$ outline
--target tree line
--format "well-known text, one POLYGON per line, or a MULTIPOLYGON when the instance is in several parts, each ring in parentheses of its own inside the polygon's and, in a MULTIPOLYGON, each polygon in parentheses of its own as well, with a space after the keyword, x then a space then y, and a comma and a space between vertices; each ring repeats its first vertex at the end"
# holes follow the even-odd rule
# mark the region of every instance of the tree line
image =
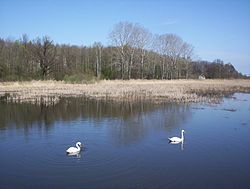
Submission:
POLYGON ((37 79, 48 79, 80 81, 91 78, 106 79, 184 79, 197 78, 201 74, 208 78, 240 78, 245 77, 235 69, 233 65, 229 63, 225 64, 222 60, 218 59, 212 62, 204 61, 193 61, 194 49, 192 45, 187 43, 179 36, 172 34, 154 35, 141 25, 128 22, 120 22, 114 26, 108 37, 110 42, 109 46, 104 46, 101 42, 96 42, 89 46, 80 46, 65 44, 56 44, 47 36, 30 40, 25 33, 19 40, 13 40, 0 38, 0 81, 26 80, 37 79))

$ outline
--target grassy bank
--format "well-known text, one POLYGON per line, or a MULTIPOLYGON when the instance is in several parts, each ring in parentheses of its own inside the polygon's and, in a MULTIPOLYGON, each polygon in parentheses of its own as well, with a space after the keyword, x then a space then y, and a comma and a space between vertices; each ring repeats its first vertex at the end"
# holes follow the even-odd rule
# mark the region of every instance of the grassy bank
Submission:
POLYGON ((126 100, 132 101, 140 99, 155 100, 155 101, 159 100, 181 102, 208 102, 215 101, 224 94, 238 92, 250 92, 250 80, 131 80, 127 81, 117 80, 109 81, 103 80, 98 82, 89 84, 72 84, 56 81, 41 81, 19 82, 4 82, 0 83, 0 95, 2 100, 17 102, 50 103, 55 103, 62 97, 79 97, 83 96, 89 98, 119 100, 117 101, 126 100))

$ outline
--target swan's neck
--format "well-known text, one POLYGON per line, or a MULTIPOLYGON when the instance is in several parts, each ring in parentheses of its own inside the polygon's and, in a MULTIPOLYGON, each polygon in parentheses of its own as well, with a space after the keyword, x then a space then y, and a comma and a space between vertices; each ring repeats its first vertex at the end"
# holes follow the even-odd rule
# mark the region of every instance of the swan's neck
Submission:
POLYGON ((181 139, 184 140, 184 135, 182 131, 182 134, 181 139))
POLYGON ((77 149, 80 150, 80 145, 78 144, 76 144, 77 149))

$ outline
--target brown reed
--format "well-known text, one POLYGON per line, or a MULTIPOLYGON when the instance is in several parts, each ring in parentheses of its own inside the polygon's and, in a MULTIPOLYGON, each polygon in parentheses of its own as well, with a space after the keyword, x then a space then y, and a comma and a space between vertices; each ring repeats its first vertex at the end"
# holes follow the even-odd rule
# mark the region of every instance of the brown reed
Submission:
POLYGON ((51 80, 43 81, 17 82, 0 82, 0 97, 8 102, 21 102, 44 103, 49 105, 57 103, 61 97, 84 97, 98 99, 109 99, 119 101, 125 101, 123 100, 131 101, 140 99, 159 101, 157 100, 180 102, 214 102, 225 94, 239 92, 250 92, 250 80, 239 80, 125 80, 104 80, 90 84, 71 84, 60 81, 55 81, 51 80))

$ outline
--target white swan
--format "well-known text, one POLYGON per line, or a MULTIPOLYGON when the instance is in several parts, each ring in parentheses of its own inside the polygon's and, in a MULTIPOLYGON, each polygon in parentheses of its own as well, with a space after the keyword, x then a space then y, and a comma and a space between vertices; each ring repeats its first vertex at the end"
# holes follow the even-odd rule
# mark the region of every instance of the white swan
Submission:
POLYGON ((70 154, 75 154, 80 152, 82 146, 81 142, 77 142, 76 145, 76 147, 71 147, 66 150, 67 153, 70 154))
POLYGON ((181 133, 181 138, 177 137, 174 137, 168 138, 171 143, 175 143, 176 144, 184 141, 184 134, 182 134, 186 131, 182 130, 181 133))

